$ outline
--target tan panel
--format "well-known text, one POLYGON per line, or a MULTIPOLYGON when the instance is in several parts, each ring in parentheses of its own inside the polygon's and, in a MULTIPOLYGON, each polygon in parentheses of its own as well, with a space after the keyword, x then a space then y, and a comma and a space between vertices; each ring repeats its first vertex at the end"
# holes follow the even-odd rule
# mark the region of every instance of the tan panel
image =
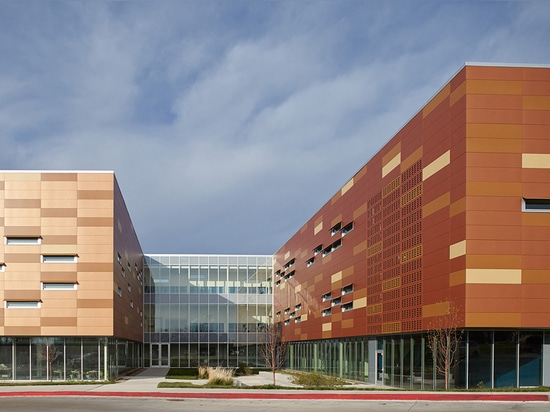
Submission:
POLYGON ((42 271, 40 278, 41 282, 52 283, 73 283, 77 282, 77 272, 74 271, 70 272, 61 273, 57 271, 53 272, 46 272, 42 271))
POLYGON ((550 284, 550 270, 522 270, 522 284, 550 284))
POLYGON ((26 253, 28 254, 18 253, 13 254, 11 253, 5 253, 5 261, 10 263, 9 264, 10 266, 15 263, 39 263, 40 261, 40 255, 36 253, 26 253))
POLYGON ((351 319, 347 319, 342 321, 342 329, 349 329, 354 327, 354 320, 352 317, 351 319))
POLYGON ((510 124, 476 124, 468 123, 466 126, 466 136, 469 137, 492 138, 514 138, 518 139, 523 137, 523 130, 522 125, 510 124))
POLYGON ((323 222, 321 222, 315 226, 314 229, 314 235, 318 234, 323 228, 323 222))
POLYGON ((333 218, 331 222, 331 227, 332 227, 338 223, 341 223, 342 221, 342 214, 339 214, 339 215, 333 218))
POLYGON ((366 213, 367 209, 367 205, 368 204, 364 203, 353 212, 353 220, 356 220, 357 218, 365 213, 366 213))
POLYGON ((47 235, 49 236, 44 236, 42 240, 42 245, 57 245, 70 244, 74 244, 76 245, 78 239, 76 235, 47 235))
POLYGON ((347 183, 342 187, 341 192, 342 197, 347 191, 353 187, 354 183, 354 179, 353 178, 347 182, 347 183))
POLYGON ((467 195, 474 196, 522 196, 522 183, 502 182, 467 182, 467 186, 466 189, 467 195))
POLYGON ((41 333, 40 326, 7 326, 7 324, 4 328, 4 334, 8 336, 40 336, 41 333))
POLYGON ((73 217, 73 218, 77 217, 77 209, 75 208, 42 208, 41 211, 41 216, 44 217, 58 217, 56 218, 73 217))
POLYGON ((466 199, 465 197, 453 202, 450 206, 450 217, 452 217, 466 211, 466 199))
POLYGON ((42 245, 41 250, 43 254, 52 255, 77 255, 77 245, 75 244, 62 245, 58 244, 52 245, 42 245))
POLYGON ((40 318, 38 309, 12 309, 10 310, 6 310, 4 320, 5 327, 19 327, 23 328, 40 326, 40 318), (29 313, 29 311, 34 311, 34 313, 29 313))
POLYGON ((38 224, 37 226, 13 226, 4 228, 5 232, 5 236, 22 236, 37 237, 41 235, 41 228, 38 224))
POLYGON ((77 181, 77 174, 75 173, 70 173, 64 172, 60 173, 52 172, 45 173, 47 172, 42 172, 41 175, 41 179, 43 182, 54 181, 61 181, 66 182, 73 181, 77 181))
POLYGON ((446 166, 450 164, 450 151, 448 150, 432 162, 423 168, 422 174, 422 178, 424 182, 426 180, 430 177, 442 169, 446 166))
POLYGON ((113 317, 113 312, 112 308, 78 308, 77 311, 79 320, 84 319, 89 319, 93 322, 94 319, 107 319, 111 321, 113 317))
POLYGON ((77 219, 75 218, 70 217, 62 218, 63 219, 58 218, 42 217, 40 221, 41 221, 42 228, 43 227, 76 227, 77 225, 77 219))
POLYGON ((23 227, 27 226, 36 227, 40 226, 41 219, 39 217, 37 218, 32 218, 22 217, 24 218, 5 217, 5 225, 8 227, 23 227))
POLYGON ((467 93, 472 94, 487 94, 504 95, 508 94, 513 95, 521 95, 523 91, 522 81, 489 80, 467 80, 467 93))
POLYGON ((466 140, 466 152, 489 153, 522 153, 522 139, 513 139, 485 138, 481 139, 477 138, 471 138, 466 140))
POLYGON ((332 323, 328 322, 330 323, 323 323, 322 326, 322 331, 324 332, 333 330, 332 329, 332 323))
POLYGON ((466 283, 466 271, 464 270, 459 270, 461 271, 454 272, 450 274, 449 281, 449 286, 454 286, 461 285, 466 283))
POLYGON ((108 208, 79 208, 78 211, 78 217, 84 218, 89 217, 108 217, 113 218, 114 214, 114 209, 115 208, 112 207, 108 208))
POLYGON ((413 165, 415 163, 421 159, 423 154, 423 148, 422 146, 417 149, 414 152, 401 162, 400 168, 401 172, 403 172, 413 165))
POLYGON ((62 292, 66 293, 66 291, 43 291, 43 301, 41 311, 41 316, 58 317, 62 317, 66 316, 77 317, 77 300, 73 292, 73 298, 68 299, 51 298, 50 299, 50 295, 55 295, 59 296, 59 293, 62 292))
POLYGON ((339 271, 331 276, 331 283, 334 283, 342 280, 342 271, 339 271))
POLYGON ((449 259, 453 259, 457 257, 462 256, 466 254, 466 240, 462 240, 462 241, 450 245, 449 250, 449 259))
POLYGON ((112 310, 114 303, 112 299, 79 299, 78 302, 78 308, 111 308, 112 310))
POLYGON ((447 315, 450 313, 450 303, 447 301, 443 302, 440 302, 428 305, 424 305, 422 308, 422 317, 425 318, 447 315))
POLYGON ((521 327, 521 313, 466 313, 466 327, 489 327, 493 328, 504 327, 521 327))
MULTIPOLYGON (((76 209, 78 205, 78 202, 76 198, 67 199, 61 198, 48 198, 42 197, 42 208, 54 209, 58 208, 69 209, 71 208, 76 209)), ((57 195, 62 192, 58 192, 57 195)))
POLYGON ((459 86, 455 89, 455 90, 451 92, 450 99, 450 106, 452 106, 457 102, 463 97, 466 95, 466 82, 464 82, 459 86))
POLYGON ((422 211, 422 215, 424 218, 450 205, 450 192, 448 192, 437 198, 423 206, 422 211))
POLYGON ((41 200, 38 198, 31 199, 25 198, 21 199, 5 199, 4 202, 4 207, 7 208, 38 208, 38 210, 41 206, 41 200))
POLYGON ((473 284, 521 284, 522 274, 521 269, 466 269, 466 283, 473 284))
POLYGON ((515 267, 517 268, 521 267, 522 263, 522 255, 478 255, 466 254, 466 266, 474 268, 501 269, 507 269, 515 267))
POLYGON ((44 196, 44 192, 68 191, 73 192, 76 196, 77 186, 77 181, 72 182, 66 181, 42 181, 41 188, 44 196))
POLYGON ((34 181, 39 182, 41 179, 41 174, 39 173, 35 173, 17 172, 11 173, 5 173, 4 175, 4 179, 6 182, 10 182, 15 181, 19 183, 20 182, 25 182, 34 181))
POLYGON ((65 326, 63 327, 72 326, 77 326, 77 318, 75 317, 42 317, 41 320, 41 326, 65 326))
POLYGON ((39 189, 35 190, 22 190, 8 189, 6 186, 5 195, 6 201, 9 201, 9 207, 34 207, 36 206, 25 206, 25 203, 32 205, 32 200, 39 200, 41 196, 41 193, 39 189), (18 200, 24 201, 20 205, 16 205, 18 200))
POLYGON ((522 153, 522 168, 533 168, 550 169, 550 154, 525 153, 522 153))
POLYGON ((23 219, 39 218, 41 215, 41 209, 37 208, 9 208, 4 210, 5 214, 4 216, 9 219, 16 218, 25 218, 23 219))
POLYGON ((449 83, 435 96, 431 99, 429 103, 423 108, 422 112, 423 118, 427 117, 431 112, 443 102, 446 98, 450 96, 450 83, 449 83))
POLYGON ((78 210, 92 209, 113 209, 113 200, 97 199, 78 199, 77 204, 78 210))
POLYGON ((353 301, 353 305, 354 309, 357 309, 367 307, 367 298, 365 297, 361 298, 360 298, 353 301))
POLYGON ((52 226, 42 226, 42 234, 44 238, 48 237, 49 236, 76 236, 77 232, 77 228, 76 225, 74 226, 69 226, 65 227, 65 226, 60 227, 52 226))
POLYGON ((77 195, 79 200, 82 199, 105 200, 110 200, 114 199, 114 191, 112 190, 78 190, 78 191, 77 195))
POLYGON ((77 221, 77 225, 79 226, 98 227, 113 227, 114 223, 112 218, 107 218, 99 217, 101 218, 87 217, 79 217, 77 221))
POLYGON ((397 153, 394 157, 385 164, 382 169, 382 177, 384 177, 397 167, 400 165, 401 159, 401 153, 397 153))
MULTIPOLYGON (((112 258, 113 247, 111 243, 101 244, 89 244, 83 245, 81 244, 77 246, 77 253, 80 255, 90 254, 97 255, 103 255, 105 260, 109 260, 109 258, 112 258)), ((94 255, 93 259, 97 258, 94 255)))
POLYGON ((525 226, 550 226, 550 214, 546 213, 523 213, 522 216, 522 224, 525 226))
POLYGON ((113 235, 113 227, 95 227, 91 226, 93 227, 78 227, 77 229, 77 233, 79 237, 84 236, 108 236, 112 237, 113 235))
POLYGON ((353 247, 353 255, 356 255, 366 250, 367 248, 367 241, 366 240, 353 247))
POLYGON ((295 293, 299 293, 300 292, 302 288, 302 284, 298 284, 295 288, 295 293))
POLYGON ((4 290, 4 299, 8 301, 39 301, 41 298, 41 290, 4 290))
POLYGON ((523 96, 523 109, 532 110, 550 110, 550 96, 523 96))
POLYGON ((85 326, 77 326, 77 335, 82 336, 109 336, 113 334, 113 329, 112 325, 107 325, 85 326))
POLYGON ((112 299, 114 294, 112 289, 108 289, 96 290, 98 289, 90 290, 83 290, 81 286, 77 292, 78 300, 84 300, 88 299, 92 300, 97 299, 112 299))

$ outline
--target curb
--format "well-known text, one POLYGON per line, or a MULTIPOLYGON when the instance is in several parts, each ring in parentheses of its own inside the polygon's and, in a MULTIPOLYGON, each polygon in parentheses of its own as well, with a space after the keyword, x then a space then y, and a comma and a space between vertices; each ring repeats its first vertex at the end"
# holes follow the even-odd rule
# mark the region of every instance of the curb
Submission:
POLYGON ((180 393, 166 392, 102 392, 62 391, 50 392, 31 391, 27 392, 0 392, 0 397, 118 397, 143 398, 190 399, 225 399, 304 400, 348 400, 377 401, 451 401, 455 402, 459 401, 526 402, 550 402, 549 396, 545 394, 463 394, 413 393, 409 394, 403 393, 367 393, 363 394, 355 393, 284 393, 222 392, 184 392, 180 393))

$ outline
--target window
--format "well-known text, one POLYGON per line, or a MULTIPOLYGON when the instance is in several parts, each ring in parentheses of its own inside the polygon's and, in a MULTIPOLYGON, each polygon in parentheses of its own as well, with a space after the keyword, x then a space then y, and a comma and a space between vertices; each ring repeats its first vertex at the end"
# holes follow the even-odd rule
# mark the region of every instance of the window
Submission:
POLYGON ((42 262, 45 263, 76 263, 77 259, 77 255, 42 255, 42 262))
POLYGON ((340 305, 342 300, 341 297, 340 297, 333 299, 331 303, 332 306, 335 306, 340 305))
POLYGON ((40 308, 41 306, 41 302, 39 301, 5 301, 5 308, 14 309, 20 308, 23 309, 29 309, 40 308))
POLYGON ((323 295, 322 296, 322 301, 324 302, 330 300, 332 298, 332 294, 333 293, 329 292, 323 295))
POLYGON ((323 250, 323 257, 331 253, 337 249, 341 247, 342 243, 341 239, 339 239, 333 243, 329 246, 323 250))
POLYGON ((6 265, 4 264, 6 263, 0 263, 0 272, 5 272, 6 265))
POLYGON ((319 245, 315 248, 313 250, 314 255, 315 255, 319 254, 322 250, 323 249, 323 245, 321 244, 319 245))
POLYGON ((290 313, 290 318, 292 318, 290 319, 295 318, 295 312, 291 312, 293 313, 290 313))
POLYGON ((77 290, 77 283, 42 283, 42 290, 77 290))
POLYGON ((302 307, 302 305, 301 304, 297 304, 296 306, 295 304, 295 310, 297 311, 301 309, 302 307))
POLYGON ((284 265, 284 268, 285 270, 289 268, 295 264, 295 260, 294 258, 292 259, 284 265))
POLYGON ((284 312, 285 315, 288 315, 290 312, 290 308, 286 308, 284 312))
POLYGON ((117 262, 122 265, 122 259, 120 254, 117 254, 117 262))
POLYGON ((119 286, 118 288, 117 293, 119 297, 122 297, 122 290, 119 286))
POLYGON ((287 280, 293 278, 295 275, 295 271, 292 271, 286 275, 285 278, 287 280))
POLYGON ((328 316, 330 316, 332 313, 332 308, 327 308, 322 311, 322 315, 323 317, 328 316))
POLYGON ((342 236, 344 236, 348 233, 352 231, 354 228, 354 224, 355 223, 351 222, 342 228, 341 233, 342 231, 342 236))
POLYGON ((279 287, 281 283, 281 280, 277 280, 275 284, 277 288, 278 287, 279 287))
POLYGON ((309 259, 306 263, 306 267, 309 267, 313 265, 315 260, 315 258, 313 257, 309 259))
POLYGON ((290 320, 285 320, 284 323, 285 326, 288 326, 290 324, 290 320))
POLYGON ((5 244, 8 245, 37 245, 41 244, 41 237, 6 237, 5 240, 5 244))
POLYGON ((342 226, 341 222, 339 222, 330 229, 331 236, 333 236, 339 232, 341 230, 342 226))
POLYGON ((550 199, 525 199, 524 197, 523 202, 523 210, 525 211, 548 212, 550 212, 550 199))
POLYGON ((348 311, 353 310, 353 302, 349 302, 349 303, 344 304, 341 306, 342 312, 344 312, 348 311))
POLYGON ((123 267, 121 270, 121 273, 122 277, 126 277, 126 273, 123 267))
POLYGON ((276 317, 280 317, 281 313, 279 310, 276 314, 276 317))
POLYGON ((133 308, 134 307, 134 303, 132 299, 130 302, 130 307, 133 308))
POLYGON ((296 323, 300 323, 301 321, 301 316, 299 316, 295 318, 294 321, 296 323))
POLYGON ((352 292, 353 292, 354 288, 353 284, 349 284, 349 285, 344 286, 341 290, 342 295, 348 294, 352 292))

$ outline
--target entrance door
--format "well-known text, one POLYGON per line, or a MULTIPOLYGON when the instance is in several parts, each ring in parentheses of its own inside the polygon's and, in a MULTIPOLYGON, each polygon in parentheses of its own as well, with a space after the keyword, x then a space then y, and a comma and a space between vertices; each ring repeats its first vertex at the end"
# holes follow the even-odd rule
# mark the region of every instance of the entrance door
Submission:
POLYGON ((169 367, 169 344, 165 343, 159 343, 157 344, 151 344, 151 367, 169 367))
POLYGON ((384 372, 384 367, 383 350, 377 350, 376 353, 376 384, 383 384, 384 372))

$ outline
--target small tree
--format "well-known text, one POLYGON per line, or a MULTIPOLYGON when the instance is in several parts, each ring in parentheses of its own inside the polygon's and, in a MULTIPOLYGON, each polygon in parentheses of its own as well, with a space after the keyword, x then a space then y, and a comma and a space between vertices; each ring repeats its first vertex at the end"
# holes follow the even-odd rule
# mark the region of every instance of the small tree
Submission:
POLYGON ((261 333, 260 338, 260 353, 266 364, 272 372, 273 380, 273 384, 276 385, 276 371, 283 367, 286 361, 288 351, 288 347, 287 343, 283 341, 281 324, 280 322, 275 324, 271 323, 267 324, 261 333))
POLYGON ((461 318, 461 314, 456 306, 449 302, 444 303, 439 303, 445 312, 439 316, 430 324, 430 328, 427 333, 427 344, 432 354, 433 358, 434 366, 437 372, 444 375, 445 389, 449 389, 451 372, 458 364, 460 360, 458 359, 460 344, 464 331, 459 328, 461 318))
POLYGON ((42 344, 38 355, 40 359, 47 362, 48 366, 50 381, 53 381, 53 364, 59 357, 62 353, 55 345, 53 342, 48 339, 42 344))

